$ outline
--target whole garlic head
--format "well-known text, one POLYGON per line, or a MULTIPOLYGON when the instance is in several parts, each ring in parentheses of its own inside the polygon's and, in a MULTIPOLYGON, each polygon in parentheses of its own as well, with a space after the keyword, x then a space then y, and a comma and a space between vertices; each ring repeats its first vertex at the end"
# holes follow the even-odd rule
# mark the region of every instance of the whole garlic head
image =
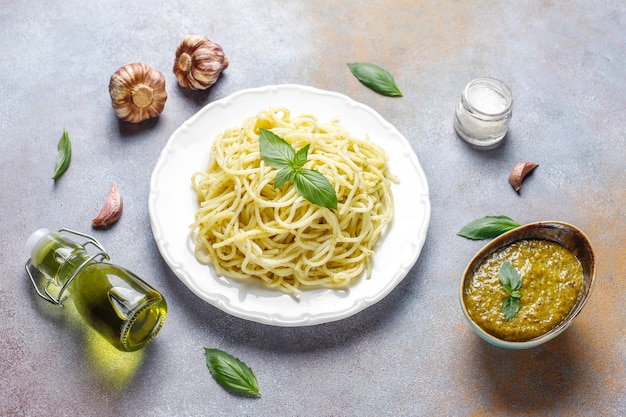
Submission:
POLYGON ((144 120, 158 116, 163 111, 167 97, 164 74, 143 63, 131 63, 120 68, 110 77, 109 90, 112 101, 112 105, 115 112, 120 119, 133 123, 138 123, 144 120))
POLYGON ((205 36, 197 34, 187 34, 177 48, 176 53, 176 57, 173 69, 179 83, 182 87, 189 88, 193 90, 205 90, 214 84, 218 79, 223 70, 227 68, 229 64, 229 60, 225 55, 221 46, 211 41, 205 36))

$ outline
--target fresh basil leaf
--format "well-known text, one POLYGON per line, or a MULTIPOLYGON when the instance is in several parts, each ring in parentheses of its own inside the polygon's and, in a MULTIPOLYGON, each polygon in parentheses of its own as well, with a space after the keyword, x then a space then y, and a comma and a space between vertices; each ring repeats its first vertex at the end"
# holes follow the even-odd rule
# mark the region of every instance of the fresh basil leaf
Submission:
POLYGON ((502 287, 505 292, 510 296, 513 292, 513 289, 509 286, 511 285, 506 285, 501 282, 502 283, 502 287))
POLYGON ((261 397, 258 387, 258 382, 252 370, 243 362, 231 355, 219 349, 215 349, 205 348, 206 363, 210 371, 217 383, 227 390, 231 392, 254 397, 261 397))
POLYGON ((60 178, 70 165, 72 152, 70 139, 66 129, 65 128, 63 134, 59 141, 57 146, 58 152, 55 167, 54 173, 52 179, 56 180, 56 179, 60 178))
POLYGON ((265 129, 260 129, 259 145, 260 147, 260 154, 264 161, 273 168, 280 169, 290 167, 294 158, 295 152, 292 146, 282 138, 272 132, 265 129))
POLYGON ((518 290, 521 286, 522 281, 518 273, 509 261, 504 261, 499 271, 499 279, 503 287, 510 289, 507 293, 518 290))
POLYGON ((519 298, 509 297, 504 300, 502 307, 502 311, 508 322, 512 321, 519 311, 520 307, 520 302, 519 298))
POLYGON ((398 87, 392 75, 386 70, 374 64, 363 62, 359 62, 355 63, 348 63, 349 68, 353 75, 362 83, 371 89, 383 95, 401 97, 402 93, 398 87))
POLYGON ((282 138, 270 131, 261 128, 259 137, 260 155, 268 165, 279 170, 274 181, 274 187, 277 188, 282 186, 293 179, 296 191, 306 199, 314 204, 324 207, 337 209, 337 195, 331 183, 318 171, 302 168, 306 162, 310 144, 306 145, 296 152, 292 146, 282 138))
POLYGON ((308 169, 301 169, 296 172, 294 179, 296 191, 306 199, 312 203, 327 208, 337 209, 337 197, 334 189, 331 183, 319 171, 308 169))
POLYGON ((459 236, 475 240, 481 240, 495 237, 503 233, 516 228, 520 226, 520 224, 506 216, 487 216, 480 219, 474 220, 463 227, 457 234, 459 236))
POLYGON ((311 144, 307 144, 296 152, 292 162, 292 167, 295 169, 299 169, 303 167, 306 162, 309 148, 311 144))
POLYGON ((279 170, 276 175, 274 182, 274 188, 278 188, 282 186, 290 181, 294 178, 296 171, 290 167, 286 167, 279 170))
POLYGON ((511 264, 509 261, 504 261, 499 271, 499 279, 505 292, 510 296, 504 300, 502 308, 503 313, 509 322, 513 319, 520 309, 520 298, 522 298, 522 294, 519 290, 522 284, 522 280, 517 271, 511 264))

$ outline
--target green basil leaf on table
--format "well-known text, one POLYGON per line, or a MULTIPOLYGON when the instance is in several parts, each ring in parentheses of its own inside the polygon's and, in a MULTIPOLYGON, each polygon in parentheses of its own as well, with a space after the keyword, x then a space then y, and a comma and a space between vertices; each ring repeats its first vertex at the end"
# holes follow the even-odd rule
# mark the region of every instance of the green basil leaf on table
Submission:
POLYGON ((456 235, 470 239, 477 240, 489 239, 516 228, 521 225, 508 217, 500 215, 501 216, 487 216, 473 221, 464 226, 456 235))
POLYGON ((359 62, 355 63, 348 63, 348 66, 353 75, 363 84, 382 95, 396 97, 401 97, 402 93, 396 83, 392 75, 385 69, 374 64, 363 62, 359 62))
POLYGON ((57 147, 58 151, 57 156, 54 173, 52 179, 56 180, 56 179, 60 178, 70 165, 72 152, 70 139, 66 129, 65 128, 63 134, 58 143, 57 147))
POLYGON ((258 386, 258 382, 251 368, 237 358, 221 350, 217 349, 205 348, 206 363, 212 375, 218 384, 227 390, 231 392, 248 396, 257 397, 261 396, 258 386))

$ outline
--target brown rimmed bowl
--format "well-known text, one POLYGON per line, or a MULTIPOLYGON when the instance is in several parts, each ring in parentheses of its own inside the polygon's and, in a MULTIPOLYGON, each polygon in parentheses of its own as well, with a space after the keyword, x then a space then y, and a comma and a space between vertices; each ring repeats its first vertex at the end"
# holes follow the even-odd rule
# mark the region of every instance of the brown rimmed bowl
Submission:
POLYGON ((460 288, 460 299, 463 312, 472 329, 484 340, 496 346, 513 349, 524 349, 538 346, 553 339, 565 331, 582 310, 591 293, 595 278, 595 258, 593 250, 588 238, 581 230, 571 224, 555 221, 543 221, 523 225, 499 236, 487 244, 473 257, 464 271, 460 288), (580 262, 583 272, 583 282, 576 302, 568 314, 558 325, 542 335, 529 340, 520 342, 503 340, 490 334, 480 327, 470 316, 465 303, 464 292, 467 283, 483 260, 491 254, 501 248, 522 239, 544 239, 558 243, 570 251, 580 262))

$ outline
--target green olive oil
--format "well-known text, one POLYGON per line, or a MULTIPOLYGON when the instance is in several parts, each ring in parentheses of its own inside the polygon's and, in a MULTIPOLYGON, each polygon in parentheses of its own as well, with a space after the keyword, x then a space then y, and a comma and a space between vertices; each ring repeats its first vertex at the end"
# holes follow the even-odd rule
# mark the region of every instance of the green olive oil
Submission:
POLYGON ((156 335, 163 325, 167 312, 166 301, 160 293, 132 272, 110 263, 92 260, 84 247, 57 233, 48 233, 41 238, 33 248, 31 260, 33 265, 59 289, 76 273, 63 294, 68 294, 65 298, 73 301, 81 317, 110 343, 121 351, 135 351, 147 345, 156 335))

